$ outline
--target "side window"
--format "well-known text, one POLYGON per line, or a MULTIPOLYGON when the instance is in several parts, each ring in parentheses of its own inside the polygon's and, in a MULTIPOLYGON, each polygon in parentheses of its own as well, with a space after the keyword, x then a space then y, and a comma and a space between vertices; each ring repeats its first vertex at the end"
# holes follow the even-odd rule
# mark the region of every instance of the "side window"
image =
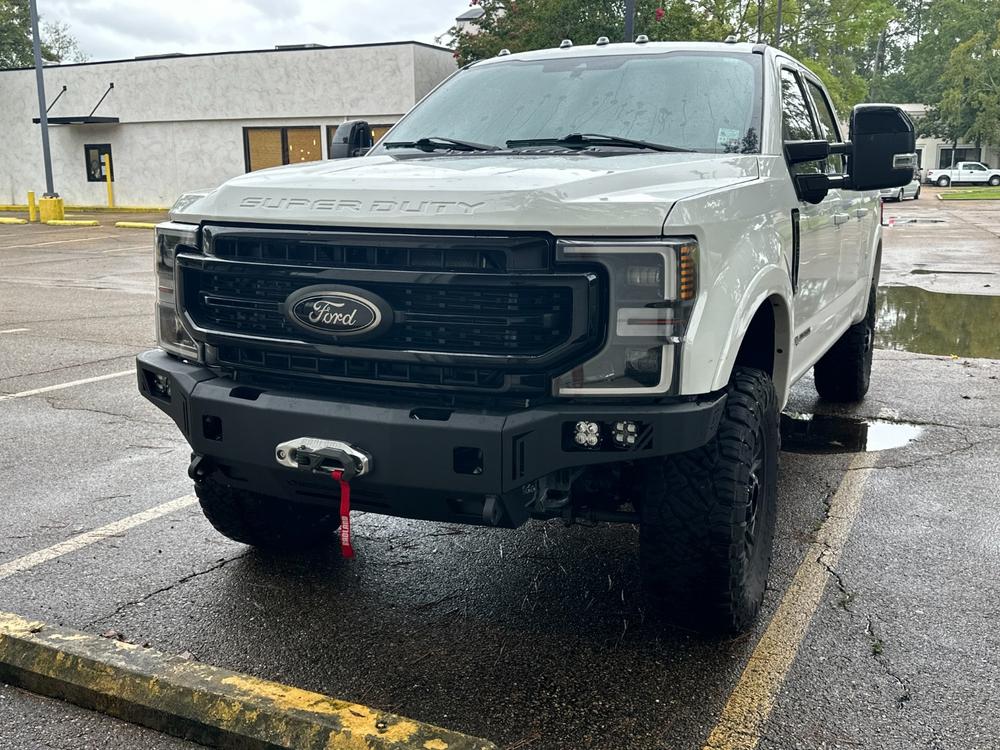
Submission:
MULTIPOLYGON (((840 141, 838 129, 835 116, 827 98, 822 88, 812 81, 807 79, 807 86, 819 117, 819 123, 824 139, 831 143, 835 143, 840 141)), ((826 162, 826 173, 833 175, 843 174, 844 170, 843 159, 842 155, 830 155, 826 162)))
MULTIPOLYGON (((809 107, 799 82, 798 75, 789 69, 782 69, 781 74, 782 102, 782 134, 785 141, 818 140, 818 136, 809 107)), ((793 174, 817 173, 821 171, 821 162, 808 162, 790 166, 793 174)))

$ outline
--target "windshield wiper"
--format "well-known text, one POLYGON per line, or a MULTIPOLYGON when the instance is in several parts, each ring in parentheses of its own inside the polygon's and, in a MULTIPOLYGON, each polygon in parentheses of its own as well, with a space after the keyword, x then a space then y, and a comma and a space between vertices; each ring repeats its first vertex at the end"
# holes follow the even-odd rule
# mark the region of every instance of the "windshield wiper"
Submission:
POLYGON ((691 149, 610 135, 590 133, 572 133, 559 138, 540 138, 516 140, 508 140, 505 145, 509 148, 515 148, 527 146, 564 146, 572 148, 579 147, 601 146, 624 147, 667 152, 691 152, 695 150, 691 149))
POLYGON ((414 148, 428 152, 438 150, 479 151, 494 151, 499 150, 498 146, 436 136, 429 136, 413 141, 390 142, 383 144, 386 149, 399 148, 414 148))

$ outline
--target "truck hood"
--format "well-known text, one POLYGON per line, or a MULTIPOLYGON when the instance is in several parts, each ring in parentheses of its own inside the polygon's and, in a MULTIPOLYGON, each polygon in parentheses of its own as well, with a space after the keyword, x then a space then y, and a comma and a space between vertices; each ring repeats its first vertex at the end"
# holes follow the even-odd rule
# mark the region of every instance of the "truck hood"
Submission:
POLYGON ((671 209, 678 200, 758 179, 758 160, 754 155, 643 152, 610 156, 574 155, 431 155, 416 157, 377 156, 276 167, 236 177, 214 190, 185 194, 170 211, 173 219, 186 222, 217 221, 295 225, 393 228, 545 231, 564 236, 658 236, 671 209))

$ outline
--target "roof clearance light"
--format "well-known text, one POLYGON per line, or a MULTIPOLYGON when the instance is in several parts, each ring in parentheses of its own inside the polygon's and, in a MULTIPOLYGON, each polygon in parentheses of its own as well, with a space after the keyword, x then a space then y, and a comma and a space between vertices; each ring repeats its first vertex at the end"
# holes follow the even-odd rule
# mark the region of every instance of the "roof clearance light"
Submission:
POLYGON ((560 49, 565 49, 572 48, 573 44, 572 40, 568 39, 564 39, 559 45, 560 49))

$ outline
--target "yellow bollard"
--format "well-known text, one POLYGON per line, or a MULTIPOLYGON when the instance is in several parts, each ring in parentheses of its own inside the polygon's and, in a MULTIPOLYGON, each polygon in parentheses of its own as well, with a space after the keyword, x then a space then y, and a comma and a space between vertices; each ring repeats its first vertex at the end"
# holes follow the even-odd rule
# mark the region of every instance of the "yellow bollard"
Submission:
POLYGON ((110 155, 105 153, 102 157, 107 186, 108 204, 109 209, 114 207, 114 200, 110 159, 110 155))
POLYGON ((63 199, 59 197, 44 197, 39 200, 39 215, 41 223, 46 223, 54 220, 59 221, 63 220, 65 216, 64 203, 63 199))
POLYGON ((36 204, 35 193, 32 191, 27 192, 28 218, 29 222, 38 222, 38 209, 36 204))

